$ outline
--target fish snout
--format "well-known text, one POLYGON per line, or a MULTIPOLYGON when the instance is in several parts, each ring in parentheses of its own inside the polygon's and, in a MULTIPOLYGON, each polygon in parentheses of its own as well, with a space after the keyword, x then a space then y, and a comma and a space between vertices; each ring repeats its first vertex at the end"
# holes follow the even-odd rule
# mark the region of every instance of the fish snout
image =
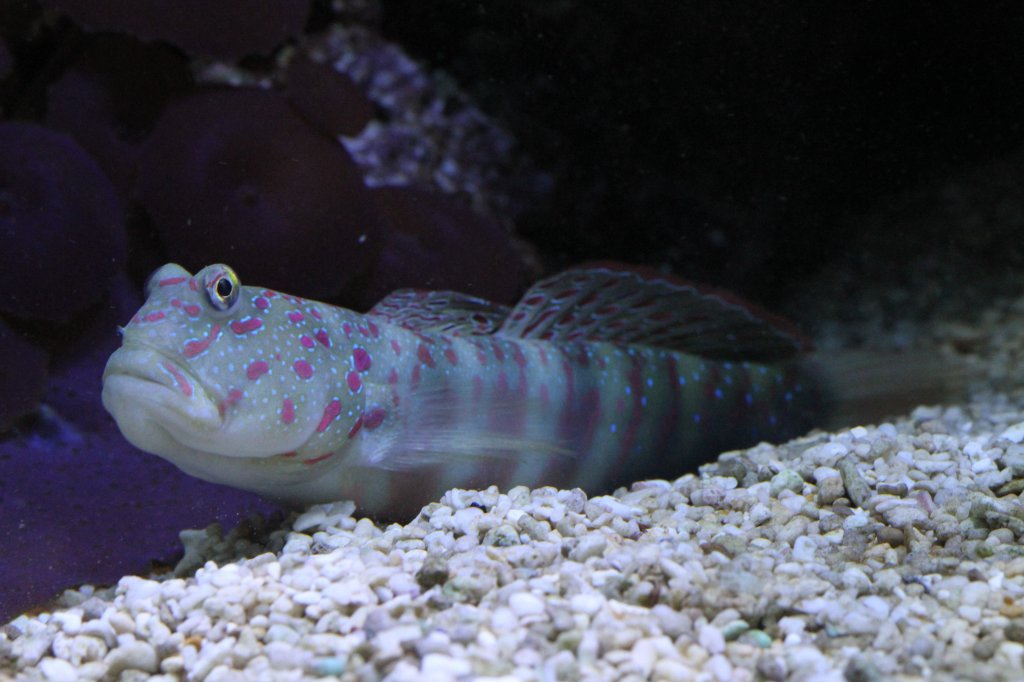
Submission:
POLYGON ((216 403, 188 368, 159 350, 148 346, 124 345, 111 355, 103 373, 102 403, 124 432, 124 420, 154 421, 170 431, 181 429, 196 431, 221 428, 222 417, 216 403))

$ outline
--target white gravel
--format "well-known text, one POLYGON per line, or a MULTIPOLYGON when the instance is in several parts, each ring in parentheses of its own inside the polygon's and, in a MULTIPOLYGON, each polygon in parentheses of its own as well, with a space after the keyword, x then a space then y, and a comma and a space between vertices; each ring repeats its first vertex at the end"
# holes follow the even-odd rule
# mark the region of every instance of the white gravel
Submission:
MULTIPOLYGON (((407 525, 380 526, 353 516, 349 502, 313 507, 270 536, 273 550, 239 561, 208 561, 189 578, 123 578, 113 590, 69 592, 60 611, 16 618, 0 632, 0 679, 301 680, 458 680, 737 680, 1008 679, 1024 677, 1024 511, 1017 497, 1024 483, 1024 403, 996 393, 961 407, 918 409, 907 419, 727 454, 695 476, 638 483, 611 496, 589 498, 580 490, 452 491, 407 525)), ((190 562, 254 548, 214 529, 186 535, 190 562)))

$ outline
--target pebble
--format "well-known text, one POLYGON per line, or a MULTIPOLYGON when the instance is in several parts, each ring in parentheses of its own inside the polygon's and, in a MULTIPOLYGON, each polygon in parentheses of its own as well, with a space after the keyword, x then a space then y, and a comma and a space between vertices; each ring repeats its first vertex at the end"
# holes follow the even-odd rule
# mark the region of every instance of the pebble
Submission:
POLYGON ((56 658, 46 657, 41 660, 38 665, 39 670, 48 682, 75 682, 78 678, 78 674, 75 669, 68 661, 56 658))
POLYGON ((790 469, 783 469, 773 476, 770 483, 770 489, 772 496, 777 497, 782 491, 787 490, 798 493, 802 491, 804 483, 803 479, 797 472, 790 469))
POLYGON ((115 677, 123 671, 134 670, 151 673, 157 672, 159 664, 157 653, 153 646, 146 642, 132 641, 111 650, 107 655, 104 660, 108 670, 108 674, 115 677))
POLYGON ((1018 444, 1024 441, 1024 422, 1019 422, 1004 430, 999 436, 1001 439, 1009 441, 1013 443, 1018 444))
POLYGON ((816 549, 816 544, 810 537, 804 536, 795 538, 793 550, 793 559, 805 563, 809 563, 815 561, 816 549))
POLYGON ((713 625, 706 624, 698 630, 698 641, 702 647, 712 654, 721 653, 725 648, 726 640, 721 630, 713 625))
POLYGON ((512 595, 509 599, 509 606, 516 615, 521 618, 527 616, 542 615, 545 611, 544 601, 535 595, 527 592, 519 592, 512 595))

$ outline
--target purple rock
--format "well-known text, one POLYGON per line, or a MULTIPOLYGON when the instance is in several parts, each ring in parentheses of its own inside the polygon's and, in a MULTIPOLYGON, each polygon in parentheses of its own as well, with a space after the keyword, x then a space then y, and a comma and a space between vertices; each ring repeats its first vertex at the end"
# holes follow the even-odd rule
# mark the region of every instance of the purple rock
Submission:
POLYGON ((169 46, 145 43, 124 35, 103 34, 89 39, 88 45, 73 64, 48 89, 46 123, 51 127, 68 132, 100 165, 125 199, 134 183, 135 165, 141 140, 149 133, 168 99, 183 93, 193 85, 186 60, 169 46))
POLYGON ((9 326, 0 318, 0 434, 15 420, 34 411, 46 387, 47 365, 47 354, 9 326))
POLYGON ((479 296, 496 302, 513 303, 527 284, 527 272, 522 256, 513 244, 510 234, 495 221, 477 213, 446 195, 408 187, 384 187, 371 190, 388 228, 385 246, 367 281, 350 294, 359 306, 368 307, 393 290, 405 287, 454 290, 479 296))
POLYGON ((110 30, 128 33, 143 39, 169 42, 195 55, 231 60, 247 55, 267 53, 287 39, 300 34, 309 13, 309 0, 281 0, 253 2, 190 0, 44 0, 43 4, 61 9, 86 28, 98 31, 110 30))
POLYGON ((381 247, 377 213, 357 168, 339 142, 320 133, 304 120, 277 94, 253 88, 200 92, 169 104, 149 140, 139 164, 138 197, 151 217, 168 257, 194 271, 216 261, 230 263, 244 281, 320 299, 330 298, 366 271, 381 247))
POLYGON ((311 124, 330 136, 356 136, 373 117, 373 105, 367 98, 360 86, 356 85, 349 76, 336 70, 329 64, 315 62, 303 53, 298 53, 289 64, 286 74, 288 99, 300 114, 311 124))
POLYGON ((125 259, 126 244, 121 207, 111 184, 92 158, 68 136, 31 123, 1 122, 0 128, 0 223, 3 246, 0 250, 0 310, 16 316, 64 322, 99 300, 110 277, 125 259))

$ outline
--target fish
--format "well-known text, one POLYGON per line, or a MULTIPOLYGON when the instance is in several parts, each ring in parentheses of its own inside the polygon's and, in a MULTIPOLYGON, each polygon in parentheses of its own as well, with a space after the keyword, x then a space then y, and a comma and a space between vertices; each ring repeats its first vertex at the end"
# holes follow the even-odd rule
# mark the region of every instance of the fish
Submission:
POLYGON ((564 271, 533 284, 513 308, 459 292, 401 289, 363 313, 241 282, 229 265, 213 264, 193 274, 174 262, 160 267, 147 279, 145 303, 122 330, 122 345, 110 356, 103 374, 102 402, 128 442, 202 479, 248 490, 291 506, 350 499, 366 514, 388 519, 412 515, 451 488, 554 486, 600 493, 634 480, 679 477, 724 451, 766 442, 784 442, 820 425, 842 404, 834 377, 846 375, 845 387, 878 386, 862 403, 937 374, 927 365, 893 382, 891 362, 880 372, 826 372, 795 325, 731 294, 646 268, 601 261, 564 271))

